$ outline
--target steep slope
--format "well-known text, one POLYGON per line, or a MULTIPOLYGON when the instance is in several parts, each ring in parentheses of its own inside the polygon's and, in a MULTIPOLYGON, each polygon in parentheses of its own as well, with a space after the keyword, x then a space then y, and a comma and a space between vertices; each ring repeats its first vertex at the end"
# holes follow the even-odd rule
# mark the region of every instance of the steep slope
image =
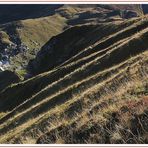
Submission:
POLYGON ((53 60, 57 61, 59 57, 65 55, 70 50, 67 56, 53 66, 49 58, 45 57, 47 65, 40 71, 39 70, 44 65, 40 64, 43 59, 37 58, 39 62, 34 73, 44 72, 27 80, 8 87, 0 93, 0 143, 148 143, 148 139, 147 135, 148 129, 147 121, 148 111, 148 55, 147 46, 148 34, 148 19, 146 15, 144 18, 140 18, 129 20, 123 23, 111 24, 113 26, 101 24, 91 25, 84 25, 71 28, 59 35, 51 39, 43 48, 40 53, 43 57, 50 53, 50 49, 52 49, 53 60), (49 48, 54 40, 56 40, 56 48, 49 48), (63 55, 61 51, 61 47, 65 48, 63 55))
MULTIPOLYGON (((134 19, 130 20, 132 21, 128 21, 121 23, 113 23, 92 25, 85 25, 73 27, 69 29, 55 37, 54 37, 42 47, 41 51, 37 54, 36 58, 29 63, 28 67, 32 74, 33 73, 40 73, 46 71, 55 67, 64 62, 64 61, 80 52, 83 49, 87 47, 91 49, 93 47, 89 46, 93 44, 98 40, 103 39, 107 36, 114 32, 115 32, 119 31, 122 27, 122 29, 125 28, 133 23, 138 21, 138 18, 134 19)), ((133 30, 131 28, 131 33, 134 32, 136 28, 136 25, 138 26, 139 30, 145 28, 147 24, 142 24, 141 22, 136 24, 135 24, 132 26, 133 30)), ((129 29, 125 29, 125 35, 126 37, 126 33, 127 31, 127 34, 129 29)), ((122 34, 122 30, 121 33, 118 33, 119 35, 122 34)))

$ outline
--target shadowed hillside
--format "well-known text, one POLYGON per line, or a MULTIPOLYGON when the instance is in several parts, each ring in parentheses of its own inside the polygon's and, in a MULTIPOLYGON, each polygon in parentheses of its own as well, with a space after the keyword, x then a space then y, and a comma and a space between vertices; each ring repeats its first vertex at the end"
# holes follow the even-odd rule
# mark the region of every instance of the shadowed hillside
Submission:
POLYGON ((106 143, 135 144, 144 144, 148 143, 148 93, 148 47, 147 43, 148 37, 148 16, 129 19, 125 21, 103 23, 99 22, 94 24, 83 24, 72 27, 57 35, 51 38, 41 49, 34 60, 30 61, 28 68, 33 77, 6 87, 0 93, 0 143, 26 143, 49 144, 53 143, 60 144, 64 143, 68 144, 97 143, 102 144, 106 143))
POLYGON ((2 71, 4 72, 0 72, 0 92, 5 88, 10 85, 10 84, 19 82, 20 80, 20 78, 14 73, 10 71, 2 71))

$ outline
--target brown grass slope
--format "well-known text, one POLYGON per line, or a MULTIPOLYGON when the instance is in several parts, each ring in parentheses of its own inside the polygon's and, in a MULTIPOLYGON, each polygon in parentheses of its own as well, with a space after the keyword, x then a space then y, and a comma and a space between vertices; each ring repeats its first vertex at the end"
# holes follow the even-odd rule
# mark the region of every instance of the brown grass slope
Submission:
MULTIPOLYGON (((96 39, 96 32, 94 32, 94 41, 92 41, 91 49, 87 48, 82 49, 74 55, 71 59, 48 72, 43 73, 28 80, 8 87, 0 93, 0 112, 2 113, 0 119, 0 143, 148 143, 147 107, 148 103, 147 99, 148 91, 148 71, 147 67, 148 63, 147 41, 148 37, 147 20, 147 16, 144 19, 136 21, 127 26, 122 24, 118 24, 120 29, 108 34, 102 39, 96 39)), ((93 32, 91 32, 93 38, 93 32)))

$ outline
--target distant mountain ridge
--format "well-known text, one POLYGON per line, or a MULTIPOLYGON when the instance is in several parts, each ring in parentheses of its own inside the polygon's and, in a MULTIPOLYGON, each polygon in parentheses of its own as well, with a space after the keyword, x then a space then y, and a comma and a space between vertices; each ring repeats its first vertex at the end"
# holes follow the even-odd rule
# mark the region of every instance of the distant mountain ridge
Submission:
POLYGON ((58 5, 60 4, 56 5, 55 4, 53 5, 42 5, 44 4, 40 5, 29 4, 25 5, 27 4, 21 4, 13 5, 9 4, 7 5, 0 5, 0 24, 8 23, 14 21, 22 20, 27 19, 33 19, 47 16, 52 15, 54 14, 56 9, 59 9, 57 8, 64 6, 62 5, 58 5))

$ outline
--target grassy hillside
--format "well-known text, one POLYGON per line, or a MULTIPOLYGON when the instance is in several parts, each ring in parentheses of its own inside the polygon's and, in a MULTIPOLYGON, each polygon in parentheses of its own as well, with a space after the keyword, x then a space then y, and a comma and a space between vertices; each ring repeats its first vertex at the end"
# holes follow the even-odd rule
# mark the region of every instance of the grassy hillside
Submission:
MULTIPOLYGON (((71 57, 80 52, 85 48, 87 48, 84 50, 90 49, 87 51, 91 50, 92 46, 96 42, 101 39, 105 39, 106 37, 110 35, 114 32, 117 32, 122 29, 120 28, 125 29, 116 34, 119 35, 115 38, 118 38, 122 33, 124 36, 120 38, 124 38, 125 34, 129 32, 131 34, 136 30, 136 26, 138 26, 139 30, 146 27, 147 23, 148 22, 143 23, 139 22, 138 21, 138 18, 134 19, 129 20, 131 21, 108 23, 104 23, 88 25, 81 25, 73 27, 60 34, 55 37, 54 37, 45 44, 37 55, 36 58, 29 63, 28 68, 30 72, 34 74, 44 72, 51 69, 67 60, 71 57), (131 33, 129 29, 126 27, 132 24, 131 29, 131 33), (137 23, 133 24, 135 21, 137 23)), ((107 41, 111 43, 113 42, 107 41)), ((88 54, 90 53, 85 52, 88 54)), ((83 55, 83 50, 82 53, 83 55)))
POLYGON ((82 25, 69 29, 50 40, 42 49, 40 53, 35 60, 37 64, 35 73, 42 73, 27 80, 6 87, 0 94, 0 143, 54 143, 58 144, 65 143, 132 143, 137 144, 144 143, 148 143, 148 107, 148 53, 147 49, 148 31, 148 19, 146 15, 144 18, 132 19, 124 22, 108 24, 82 25), (54 63, 45 56, 52 51, 52 58, 56 61, 65 55, 60 62, 54 63), (56 40, 57 44, 50 48, 49 47, 56 40), (67 53, 69 49, 70 53, 67 53))
MULTIPOLYGON (((0 53, 5 57, 5 48, 9 52, 6 56, 10 57, 8 60, 10 66, 3 66, 4 69, 14 71, 18 73, 22 73, 22 71, 26 71, 26 67, 31 59, 34 59, 38 51, 53 37, 59 34, 69 28, 75 26, 79 25, 98 24, 98 23, 103 24, 108 24, 107 26, 109 27, 110 22, 118 23, 123 22, 127 19, 132 17, 136 17, 137 15, 134 9, 133 5, 124 5, 126 6, 120 5, 26 5, 0 5, 0 53), (25 50, 21 50, 25 48, 25 50)), ((64 54, 66 50, 64 44, 64 48, 60 51, 64 50, 65 51, 60 53, 64 54)), ((76 50, 72 50, 75 52, 72 54, 75 54, 76 50)), ((64 60, 67 59, 65 56, 64 60)), ((85 40, 84 45, 85 45, 86 41, 85 40)), ((69 57, 69 53, 67 56, 69 57)), ((61 60, 59 59, 57 62, 61 60)))
POLYGON ((62 31, 66 24, 65 23, 65 18, 64 18, 59 15, 55 15, 55 16, 41 18, 39 19, 31 19, 24 21, 21 22, 22 28, 23 29, 19 29, 18 27, 17 31, 20 37, 21 41, 27 45, 31 49, 35 47, 39 49, 42 46, 47 42, 49 38, 56 35, 62 31), (29 40, 28 38, 29 36, 29 40))
MULTIPOLYGON (((7 34, 11 41, 15 43, 19 42, 23 43, 29 47, 31 49, 35 48, 39 48, 48 41, 49 38, 55 35, 56 35, 62 31, 66 24, 65 23, 65 19, 59 15, 54 15, 52 16, 39 18, 35 19, 31 19, 23 20, 6 24, 0 26, 1 29, 3 34, 7 34), (16 37, 17 39, 17 40, 15 39, 16 37), (15 35, 14 33, 15 31, 15 35)), ((1 38, 3 39, 7 36, 5 36, 1 38)))
MULTIPOLYGON (((2 25, 0 25, 0 34, 2 34, 2 36, 0 38, 0 44, 1 50, 9 47, 10 44, 15 44, 18 46, 20 46, 22 44, 26 46, 27 46, 27 50, 24 52, 23 53, 21 52, 14 56, 11 56, 10 61, 11 68, 8 69, 11 70, 16 69, 17 72, 20 68, 23 69, 28 64, 29 60, 35 58, 36 53, 39 51, 40 47, 44 45, 50 38, 58 34, 63 31, 63 30, 66 25, 66 19, 57 14, 52 16, 38 18, 36 19, 31 19, 23 20, 6 24, 2 25)), ((11 50, 11 48, 8 49, 11 50)))

